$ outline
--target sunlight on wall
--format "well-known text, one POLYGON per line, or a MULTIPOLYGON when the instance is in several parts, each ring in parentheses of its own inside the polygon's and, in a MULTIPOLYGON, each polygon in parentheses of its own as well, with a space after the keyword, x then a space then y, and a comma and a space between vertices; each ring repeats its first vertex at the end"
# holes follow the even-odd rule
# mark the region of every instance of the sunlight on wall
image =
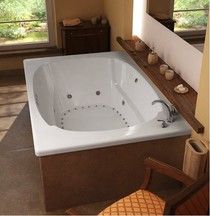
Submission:
POLYGON ((144 3, 145 5, 144 1, 134 0, 133 3, 133 22, 132 31, 132 35, 135 35, 140 36, 142 34, 143 28, 143 22, 142 22, 144 15, 145 11, 144 13, 145 8, 144 10, 144 3))
POLYGON ((196 113, 195 115, 198 120, 204 125, 205 129, 205 130, 204 134, 198 134, 194 131, 192 135, 193 138, 196 138, 202 140, 202 141, 209 149, 209 139, 210 135, 209 124, 210 119, 209 112, 210 103, 209 86, 210 81, 209 72, 209 26, 207 29, 205 46, 204 51, 204 53, 202 67, 200 82, 198 94, 198 96, 196 108, 196 113))
POLYGON ((119 36, 127 39, 131 38, 132 34, 132 29, 133 9, 133 0, 104 0, 104 13, 105 15, 108 19, 110 23, 111 27, 111 49, 115 51, 118 50, 122 50, 121 46, 120 46, 116 40, 116 37, 119 36))

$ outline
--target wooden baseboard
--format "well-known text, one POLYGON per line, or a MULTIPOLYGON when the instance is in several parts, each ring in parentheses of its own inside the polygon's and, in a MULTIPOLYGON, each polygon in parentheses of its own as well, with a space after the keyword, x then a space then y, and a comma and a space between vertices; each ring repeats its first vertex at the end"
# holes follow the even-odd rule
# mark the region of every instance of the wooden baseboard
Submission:
POLYGON ((0 77, 11 76, 24 76, 24 69, 16 69, 12 70, 0 70, 0 77))
POLYGON ((59 49, 56 47, 51 47, 49 48, 45 48, 29 49, 20 50, 4 51, 0 51, 0 58, 5 58, 14 57, 18 55, 19 57, 30 56, 47 55, 61 55, 61 49, 59 49))

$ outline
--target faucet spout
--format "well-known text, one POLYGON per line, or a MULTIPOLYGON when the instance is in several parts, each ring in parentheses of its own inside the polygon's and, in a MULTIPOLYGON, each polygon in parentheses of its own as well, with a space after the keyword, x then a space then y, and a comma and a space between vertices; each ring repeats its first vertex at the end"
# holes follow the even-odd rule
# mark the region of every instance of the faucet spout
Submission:
POLYGON ((161 103, 165 108, 167 116, 167 121, 171 123, 175 121, 175 116, 177 113, 175 107, 172 105, 167 104, 165 101, 161 100, 155 100, 152 102, 152 106, 153 105, 157 103, 161 103))

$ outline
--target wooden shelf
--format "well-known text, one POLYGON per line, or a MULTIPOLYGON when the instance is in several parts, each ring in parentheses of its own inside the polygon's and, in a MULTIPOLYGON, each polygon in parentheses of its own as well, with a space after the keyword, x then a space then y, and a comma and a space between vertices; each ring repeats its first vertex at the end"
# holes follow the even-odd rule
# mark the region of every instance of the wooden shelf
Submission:
POLYGON ((164 76, 159 73, 159 66, 166 63, 163 60, 159 58, 159 62, 154 65, 149 65, 147 62, 147 57, 149 53, 149 47, 146 47, 145 51, 139 52, 135 50, 134 45, 135 45, 133 40, 124 40, 120 37, 117 37, 117 41, 122 47, 131 57, 143 71, 150 79, 159 89, 166 97, 176 108, 177 110, 186 120, 197 133, 204 133, 204 127, 195 117, 195 110, 197 98, 197 94, 195 90, 187 83, 176 73, 174 79, 170 81, 167 81, 164 76), (179 94, 174 91, 174 89, 178 84, 182 84, 188 88, 189 92, 185 94, 179 94))

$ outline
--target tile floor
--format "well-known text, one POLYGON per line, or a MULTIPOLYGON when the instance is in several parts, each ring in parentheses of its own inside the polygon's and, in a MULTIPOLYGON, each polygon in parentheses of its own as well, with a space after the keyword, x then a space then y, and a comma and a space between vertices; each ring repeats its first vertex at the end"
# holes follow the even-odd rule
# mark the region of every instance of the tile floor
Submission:
POLYGON ((0 77, 0 141, 2 140, 20 112, 23 108, 27 101, 27 95, 24 77, 20 76, 14 76, 8 77, 4 76, 6 77, 0 77))

